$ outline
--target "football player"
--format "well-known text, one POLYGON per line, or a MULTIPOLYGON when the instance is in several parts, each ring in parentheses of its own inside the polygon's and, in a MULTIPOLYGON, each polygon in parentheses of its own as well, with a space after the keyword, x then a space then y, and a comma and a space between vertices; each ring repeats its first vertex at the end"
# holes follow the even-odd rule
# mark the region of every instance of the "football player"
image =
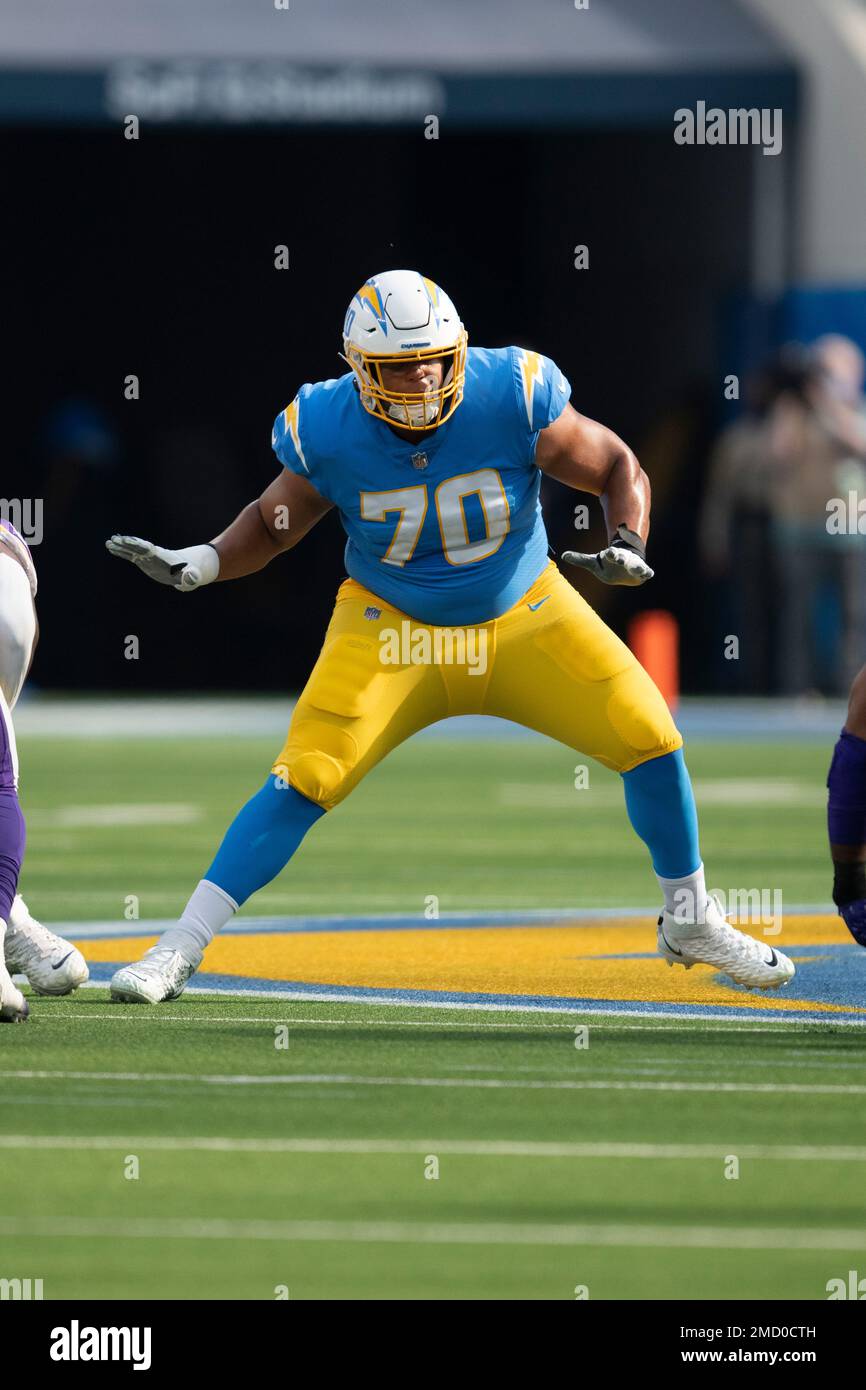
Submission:
POLYGON ((59 995, 70 993, 88 978, 88 969, 80 952, 32 918, 16 889, 25 847, 25 823, 18 799, 18 759, 11 714, 31 665, 38 637, 35 603, 37 579, 29 547, 12 524, 0 519, 0 1022, 19 1022, 30 1013, 26 999, 12 981, 12 974, 24 974, 37 993, 59 995))
POLYGON ((828 830, 834 871, 833 900, 853 937, 860 944, 866 947, 866 666, 860 670, 852 685, 846 721, 835 747, 828 776, 828 830))
POLYGON ((210 543, 170 551, 135 537, 114 535, 106 546, 155 580, 184 592, 252 573, 301 540, 333 506, 347 531, 346 570, 320 656, 293 713, 287 739, 260 791, 241 809, 179 920, 141 960, 116 972, 110 989, 115 1000, 156 1002, 180 996, 210 940, 248 898, 282 870, 311 826, 341 801, 388 752, 418 730, 450 715, 486 712, 542 732, 621 773, 630 823, 648 846, 664 899, 657 946, 670 965, 706 963, 745 986, 774 987, 792 978, 794 966, 784 955, 730 925, 706 892, 694 801, 677 728, 661 695, 643 668, 550 561, 539 499, 541 473, 601 498, 610 542, 597 554, 565 553, 564 562, 588 569, 606 584, 641 585, 653 576, 644 552, 649 525, 649 484, 634 454, 610 429, 579 414, 569 403, 570 385, 552 361, 529 349, 470 347, 454 303, 435 283, 411 270, 375 275, 352 297, 343 326, 343 349, 348 371, 338 378, 304 385, 275 421, 271 443, 282 469, 276 480, 210 543), (411 650, 434 649, 436 636, 468 630, 487 653, 484 665, 392 659, 393 631, 409 631, 411 650))

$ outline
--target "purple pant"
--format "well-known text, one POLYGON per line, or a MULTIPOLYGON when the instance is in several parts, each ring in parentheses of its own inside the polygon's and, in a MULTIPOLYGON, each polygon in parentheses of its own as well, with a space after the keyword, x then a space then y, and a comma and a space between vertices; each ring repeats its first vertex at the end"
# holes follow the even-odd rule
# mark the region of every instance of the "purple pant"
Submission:
POLYGON ((18 879, 23 859, 26 840, 26 829, 15 786, 14 760, 12 750, 14 737, 11 733, 7 723, 9 716, 5 709, 0 709, 0 919, 8 923, 11 906, 17 891, 18 879))

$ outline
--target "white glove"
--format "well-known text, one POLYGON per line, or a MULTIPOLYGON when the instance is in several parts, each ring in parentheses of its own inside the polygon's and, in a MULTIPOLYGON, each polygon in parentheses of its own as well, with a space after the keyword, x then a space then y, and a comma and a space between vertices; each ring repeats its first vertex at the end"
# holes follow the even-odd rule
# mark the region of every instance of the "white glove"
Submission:
POLYGON ((168 550, 137 537, 113 535, 105 544, 111 554, 129 561, 156 582, 170 586, 182 592, 187 592, 215 581, 218 577, 220 565, 219 557, 214 547, 208 544, 193 546, 178 550, 168 550))
MULTIPOLYGON (((565 563, 588 570, 604 583, 635 587, 641 585, 654 576, 654 571, 632 545, 617 535, 609 546, 595 554, 565 551, 561 558, 565 563)), ((634 536, 635 543, 642 546, 639 537, 634 536)))

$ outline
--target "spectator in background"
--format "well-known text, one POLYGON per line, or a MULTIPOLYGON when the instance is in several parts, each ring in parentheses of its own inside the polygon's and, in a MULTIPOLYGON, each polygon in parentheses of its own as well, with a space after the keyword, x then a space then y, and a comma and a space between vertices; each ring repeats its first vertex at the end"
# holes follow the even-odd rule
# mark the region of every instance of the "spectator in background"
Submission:
POLYGON ((817 340, 789 381, 784 376, 770 411, 767 442, 771 461, 774 559, 781 588, 779 641, 778 648, 781 692, 794 695, 815 689, 832 694, 845 694, 862 662, 866 635, 864 543, 854 524, 853 533, 838 534, 828 527, 828 505, 834 497, 847 500, 849 491, 866 494, 866 418, 863 399, 864 360, 856 344, 835 334, 817 340))
POLYGON ((767 367, 745 382, 746 410, 741 417, 723 430, 710 455, 707 486, 699 523, 699 547, 705 573, 712 580, 727 580, 732 607, 730 632, 739 638, 739 653, 731 669, 737 673, 739 689, 751 692, 770 690, 773 680, 772 658, 778 602, 774 569, 767 561, 771 551, 772 491, 770 458, 766 440, 767 416, 772 397, 771 371, 767 367))
POLYGON ((828 527, 828 503, 835 497, 846 498, 851 490, 866 494, 866 420, 863 397, 864 358, 853 341, 829 334, 808 349, 796 344, 785 346, 759 376, 752 409, 721 436, 713 455, 701 526, 702 550, 709 573, 729 575, 736 598, 744 682, 751 689, 770 689, 769 652, 776 652, 775 683, 783 693, 794 695, 816 690, 832 694, 844 693, 862 661, 866 632, 864 544, 854 525, 853 534, 833 534, 828 527))

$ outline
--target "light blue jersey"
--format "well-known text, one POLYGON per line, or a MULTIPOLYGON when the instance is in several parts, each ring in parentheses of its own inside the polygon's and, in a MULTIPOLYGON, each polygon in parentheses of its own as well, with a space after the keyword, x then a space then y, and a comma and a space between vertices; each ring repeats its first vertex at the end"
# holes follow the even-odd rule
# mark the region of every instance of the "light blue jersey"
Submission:
POLYGON ((464 399, 449 420, 416 443, 409 443, 362 407, 353 371, 335 379, 304 386, 275 422, 271 444, 281 464, 303 477, 338 508, 348 539, 344 558, 348 574, 390 604, 419 621, 439 626, 475 624, 495 619, 514 605, 536 580, 547 563, 548 543, 539 501, 540 473, 534 461, 538 432, 559 417, 570 397, 570 384, 549 358, 517 347, 492 349, 468 348, 464 399))

